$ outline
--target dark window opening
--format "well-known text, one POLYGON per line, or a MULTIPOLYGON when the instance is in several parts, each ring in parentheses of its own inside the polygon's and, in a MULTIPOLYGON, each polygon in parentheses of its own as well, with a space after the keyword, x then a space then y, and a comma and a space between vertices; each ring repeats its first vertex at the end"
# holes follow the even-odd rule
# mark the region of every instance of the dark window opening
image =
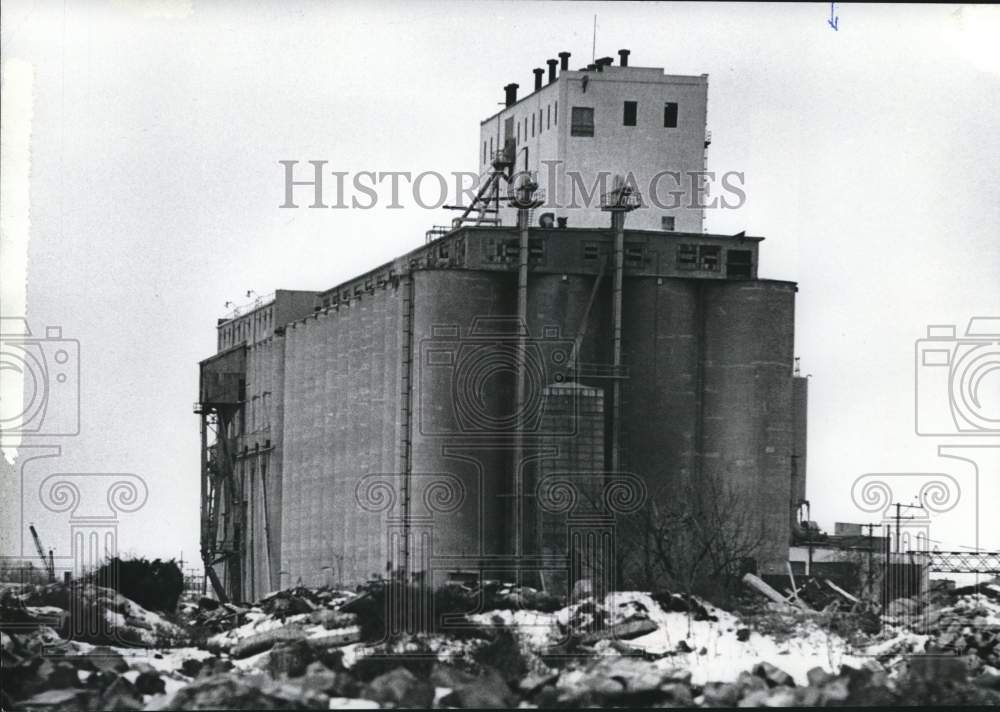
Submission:
POLYGON ((551 104, 546 106, 546 111, 547 123, 546 128, 549 129, 551 128, 551 104))
POLYGON ((752 278, 752 252, 748 250, 732 250, 727 250, 727 257, 726 272, 728 277, 747 278, 752 278))
POLYGON ((521 140, 521 125, 519 121, 517 124, 517 140, 519 144, 521 140))
POLYGON ((721 248, 718 246, 703 245, 699 247, 699 269, 706 271, 719 271, 721 248))
POLYGON ((623 124, 626 126, 636 126, 637 118, 637 102, 633 101, 624 101, 624 115, 623 124))
POLYGON ((669 102, 665 104, 664 111, 664 127, 669 128, 677 128, 678 112, 678 104, 673 102, 669 102))
POLYGON ((675 216, 661 216, 661 229, 665 231, 675 231, 675 216))
POLYGON ((486 164, 487 160, 487 143, 485 140, 483 143, 483 156, 482 160, 483 164, 486 164))
POLYGON ((625 245, 624 250, 624 261, 626 265, 633 266, 641 266, 644 261, 644 245, 625 245))
POLYGON ((599 256, 599 246, 596 244, 590 243, 592 244, 584 244, 584 260, 596 260, 599 256))
POLYGON ((535 135, 535 118, 534 113, 532 113, 531 120, 531 136, 534 137, 535 135))
POLYGON ((679 269, 697 269, 697 246, 690 244, 682 244, 678 246, 677 259, 677 264, 679 269))
POLYGON ((572 107, 571 126, 571 136, 581 136, 590 137, 594 136, 594 109, 587 107, 572 107))
POLYGON ((557 126, 558 124, 558 101, 557 101, 555 102, 554 103, 554 122, 557 126))

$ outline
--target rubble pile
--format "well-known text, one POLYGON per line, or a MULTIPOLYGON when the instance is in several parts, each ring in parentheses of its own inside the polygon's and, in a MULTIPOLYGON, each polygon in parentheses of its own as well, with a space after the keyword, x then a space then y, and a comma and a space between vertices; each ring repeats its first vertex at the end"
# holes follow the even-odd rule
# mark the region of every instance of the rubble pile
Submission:
POLYGON ((326 590, 314 591, 300 587, 271 594, 260 601, 258 605, 247 609, 240 609, 232 605, 219 607, 225 613, 210 618, 214 626, 220 625, 227 619, 240 625, 226 629, 208 638, 205 643, 206 649, 215 654, 227 654, 236 659, 243 659, 268 651, 283 642, 304 641, 316 649, 339 646, 360 641, 361 635, 357 614, 340 610, 344 603, 352 599, 353 595, 326 590))
POLYGON ((973 673, 1000 674, 1000 584, 993 582, 982 586, 934 594, 923 600, 908 598, 894 600, 888 605, 883 620, 887 625, 883 641, 871 648, 875 654, 884 657, 923 652, 960 656, 973 673))
POLYGON ((58 631, 62 637, 97 644, 158 646, 164 647, 184 645, 188 640, 188 635, 184 628, 157 613, 148 610, 114 590, 89 583, 76 582, 71 584, 54 583, 43 586, 27 585, 0 585, 0 621, 30 626, 34 624, 50 627, 58 631))
MULTIPOLYGON (((409 707, 752 706, 943 704, 1000 704, 1000 671, 997 666, 1000 586, 889 604, 888 626, 858 647, 827 627, 831 610, 818 612, 772 602, 751 618, 720 609, 696 597, 669 593, 615 592, 599 598, 579 589, 569 605, 529 588, 488 581, 480 587, 454 586, 434 594, 435 612, 451 614, 451 624, 422 634, 386 635, 386 583, 353 592, 298 587, 270 594, 253 605, 223 604, 207 598, 181 604, 181 614, 199 647, 160 647, 159 637, 125 647, 64 640, 56 629, 39 623, 65 617, 57 589, 4 591, 0 598, 3 628, 2 709, 215 709, 219 708, 294 709, 409 707), (784 635, 768 633, 766 621, 784 635)), ((154 633, 158 620, 175 625, 113 593, 89 591, 94 606, 119 614, 105 619, 154 633)))

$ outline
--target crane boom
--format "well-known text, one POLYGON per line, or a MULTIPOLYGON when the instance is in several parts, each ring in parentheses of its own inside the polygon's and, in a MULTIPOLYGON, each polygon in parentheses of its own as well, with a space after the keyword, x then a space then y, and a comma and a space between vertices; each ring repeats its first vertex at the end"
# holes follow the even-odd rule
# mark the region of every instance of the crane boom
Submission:
POLYGON ((35 546, 39 556, 47 573, 50 584, 55 581, 54 563, 51 556, 51 551, 48 558, 47 558, 43 547, 35 527, 31 524, 29 529, 34 541, 35 546))

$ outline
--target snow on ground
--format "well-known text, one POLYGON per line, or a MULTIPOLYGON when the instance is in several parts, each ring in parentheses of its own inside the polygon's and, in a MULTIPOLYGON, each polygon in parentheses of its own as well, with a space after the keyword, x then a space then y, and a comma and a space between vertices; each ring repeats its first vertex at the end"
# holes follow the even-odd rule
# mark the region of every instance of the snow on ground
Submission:
MULTIPOLYGON (((711 681, 731 681, 760 662, 768 662, 791 674, 799 684, 805 684, 808 669, 818 667, 836 673, 842 663, 860 667, 868 658, 854 654, 840 636, 827 632, 814 623, 804 622, 800 633, 782 642, 753 631, 745 642, 737 639, 737 630, 746 626, 736 616, 700 601, 718 621, 696 620, 689 613, 665 611, 647 592, 613 592, 602 602, 616 620, 624 620, 635 614, 646 614, 659 628, 646 635, 626 641, 627 646, 654 655, 665 655, 657 663, 665 669, 688 669, 695 685, 711 681), (678 645, 685 642, 692 653, 677 653, 678 645)), ((538 652, 558 643, 563 636, 559 625, 566 626, 581 607, 577 604, 552 613, 523 610, 498 610, 471 616, 472 620, 482 625, 490 625, 497 621, 516 630, 524 645, 538 652)), ((619 655, 612 648, 604 647, 610 655, 619 655)))
POLYGON ((545 613, 532 610, 520 609, 515 611, 503 609, 470 615, 469 619, 476 624, 488 627, 498 624, 516 629, 518 635, 525 644, 534 650, 539 651, 547 647, 558 644, 564 637, 558 627, 558 615, 568 609, 563 609, 555 613, 545 613))
POLYGON ((270 654, 271 650, 269 649, 241 659, 230 659, 236 669, 243 672, 261 669, 265 666, 270 654))
POLYGON ((305 613, 288 616, 283 620, 277 617, 270 616, 259 610, 252 610, 246 614, 248 622, 242 626, 214 635, 208 639, 207 646, 215 648, 226 648, 242 640, 254 635, 271 630, 281 628, 289 624, 302 623, 309 619, 310 613, 305 613))
POLYGON ((214 656, 209 651, 194 647, 164 648, 152 648, 146 649, 119 647, 115 647, 111 649, 119 654, 131 665, 144 662, 149 664, 158 671, 163 672, 175 671, 180 669, 184 660, 189 659, 203 660, 214 656))
POLYGON ((803 622, 800 633, 780 643, 770 636, 751 631, 746 641, 740 641, 735 632, 744 625, 736 615, 708 606, 718 621, 698 620, 686 613, 664 611, 647 593, 623 592, 609 595, 608 606, 616 597, 621 602, 633 602, 642 605, 659 628, 650 634, 628 641, 628 645, 650 653, 661 654, 676 650, 682 640, 694 652, 677 654, 663 659, 663 666, 687 668, 692 674, 692 683, 702 684, 708 681, 733 681, 742 672, 761 662, 769 662, 793 676, 798 684, 805 684, 807 671, 815 666, 836 673, 841 664, 860 666, 867 659, 853 654, 845 640, 809 621, 803 622))

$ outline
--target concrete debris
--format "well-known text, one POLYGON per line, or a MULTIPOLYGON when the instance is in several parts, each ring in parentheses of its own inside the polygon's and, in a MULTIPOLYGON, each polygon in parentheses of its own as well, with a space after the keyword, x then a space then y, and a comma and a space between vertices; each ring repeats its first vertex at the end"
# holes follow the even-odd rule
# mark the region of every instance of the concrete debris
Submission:
POLYGON ((5 623, 27 627, 43 625, 58 631, 61 637, 79 642, 125 646, 180 646, 188 643, 186 630, 159 614, 148 610, 112 589, 85 582, 75 582, 71 584, 54 583, 43 586, 0 584, 0 618, 5 623))
MULTIPOLYGON (((378 646, 360 644, 360 632, 373 608, 353 603, 368 594, 298 588, 273 593, 251 606, 221 605, 209 599, 188 601, 181 609, 185 625, 202 647, 150 650, 64 640, 25 605, 2 606, 3 708, 32 710, 159 709, 327 709, 373 707, 507 708, 511 707, 648 706, 708 707, 939 704, 1000 704, 1000 587, 953 591, 890 603, 885 627, 877 633, 860 632, 850 645, 832 625, 851 612, 809 613, 785 603, 754 618, 718 609, 692 595, 615 592, 597 600, 581 591, 579 600, 556 608, 547 593, 489 581, 480 588, 458 587, 445 598, 460 609, 473 598, 499 606, 467 617, 468 625, 455 630, 398 637, 378 646)), ((821 585, 825 594, 853 607, 848 593, 821 585)), ((798 597, 807 602, 808 584, 797 579, 798 597)), ((100 594, 119 613, 125 608, 119 600, 100 594)))
POLYGON ((393 670, 374 679, 363 690, 362 697, 385 705, 399 707, 418 707, 423 708, 430 707, 435 697, 434 687, 429 681, 420 679, 407 669, 403 667, 398 667, 393 670))

